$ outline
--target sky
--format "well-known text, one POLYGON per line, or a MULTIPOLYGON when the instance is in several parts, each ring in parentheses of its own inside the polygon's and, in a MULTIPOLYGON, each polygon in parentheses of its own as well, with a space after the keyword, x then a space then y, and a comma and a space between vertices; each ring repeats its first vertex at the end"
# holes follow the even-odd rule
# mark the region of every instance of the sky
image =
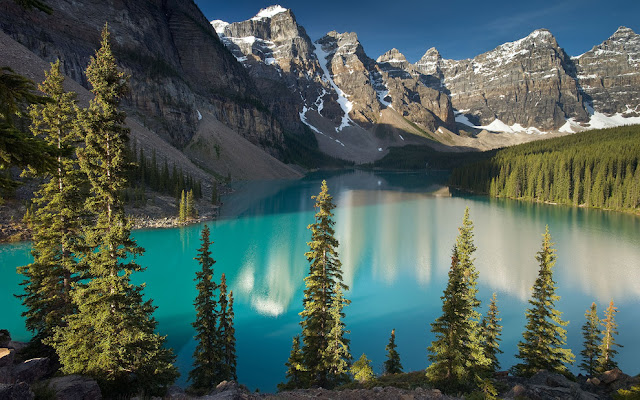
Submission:
POLYGON ((395 47, 411 62, 415 62, 431 47, 437 48, 443 57, 456 60, 470 58, 493 49, 501 44, 523 38, 536 29, 545 28, 551 31, 560 45, 571 56, 580 55, 610 37, 619 26, 625 26, 640 34, 640 0, 498 0, 492 1, 444 0, 436 1, 422 0, 325 0, 321 1, 265 0, 222 1, 217 0, 195 0, 208 20, 220 19, 229 22, 236 22, 251 18, 261 9, 274 4, 278 4, 293 11, 298 23, 305 28, 313 42, 333 30, 340 32, 355 32, 369 57, 374 58, 395 47))

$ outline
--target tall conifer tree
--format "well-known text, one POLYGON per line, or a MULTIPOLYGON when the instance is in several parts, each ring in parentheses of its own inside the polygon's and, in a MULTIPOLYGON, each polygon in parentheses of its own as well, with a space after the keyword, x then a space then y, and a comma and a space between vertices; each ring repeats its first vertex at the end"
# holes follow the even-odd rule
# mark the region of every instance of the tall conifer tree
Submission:
POLYGON ((385 349, 387 350, 387 359, 384 363, 384 368, 385 374, 395 374, 402 373, 403 368, 401 363, 399 354, 396 349, 398 347, 395 343, 395 329, 393 329, 390 337, 389 342, 385 349))
POLYGON ((600 347, 600 355, 598 359, 598 372, 603 373, 603 372, 617 368, 617 363, 613 359, 618 352, 614 347, 622 347, 620 344, 616 343, 615 337, 618 333, 617 328, 617 324, 615 321, 615 315, 618 311, 614 304, 613 300, 611 300, 609 305, 605 312, 605 318, 601 320, 601 325, 603 328, 601 332, 602 336, 602 341, 600 347))
POLYGON ((227 293, 226 277, 224 273, 221 276, 221 282, 219 286, 220 293, 219 302, 220 311, 219 314, 219 322, 217 336, 222 356, 220 369, 221 373, 220 380, 237 380, 236 371, 235 333, 233 322, 234 315, 233 308, 233 292, 227 293))
POLYGON ((500 364, 497 358, 498 354, 502 354, 504 352, 499 349, 499 345, 502 328, 500 324, 501 318, 499 318, 499 313, 497 303, 496 293, 493 293, 487 313, 483 319, 481 326, 481 331, 482 345, 485 351, 485 354, 489 361, 488 369, 491 373, 500 370, 500 364))
POLYGON ((286 376, 287 381, 283 383, 278 383, 278 390, 282 391, 287 390, 309 386, 308 385, 305 380, 308 377, 304 370, 304 363, 302 351, 301 352, 300 336, 296 335, 293 339, 292 347, 289 358, 285 365, 287 367, 286 376))
POLYGON ((210 241, 210 230, 206 224, 201 233, 201 246, 198 250, 198 255, 195 259, 200 263, 201 270, 196 272, 196 286, 198 293, 195 301, 196 315, 196 321, 192 324, 196 331, 197 344, 193 356, 193 368, 189 374, 189 379, 192 383, 192 388, 199 393, 204 393, 214 388, 220 381, 220 374, 219 367, 222 361, 222 350, 218 343, 217 320, 218 315, 217 308, 217 303, 214 297, 217 286, 213 279, 213 266, 216 262, 211 256, 210 245, 214 242, 210 241))
POLYGON ((561 373, 567 371, 566 364, 573 363, 574 356, 570 349, 563 348, 566 344, 566 331, 563 327, 569 324, 561 319, 561 312, 555 309, 555 303, 561 298, 555 293, 557 288, 553 279, 553 268, 556 258, 555 251, 552 247, 551 237, 547 226, 543 238, 541 250, 537 253, 536 258, 540 265, 539 275, 532 288, 532 297, 529 301, 530 307, 525 313, 527 321, 526 329, 523 335, 523 341, 518 343, 519 354, 515 356, 524 361, 513 368, 518 375, 530 376, 542 369, 561 373))
POLYGON ((71 283, 76 279, 77 265, 76 253, 81 229, 82 208, 86 194, 83 190, 83 179, 74 150, 80 139, 77 127, 76 93, 66 93, 63 88, 64 77, 60 70, 60 62, 56 61, 49 72, 45 72, 46 80, 37 88, 52 100, 48 103, 31 105, 30 116, 32 120, 31 131, 36 136, 42 137, 47 144, 57 149, 59 153, 56 160, 56 167, 47 177, 48 179, 35 194, 34 202, 37 207, 35 214, 29 222, 33 233, 33 263, 18 270, 26 277, 24 283, 25 294, 20 296, 27 310, 22 314, 26 319, 26 327, 35 333, 34 340, 38 342, 50 338, 53 333, 53 328, 63 323, 66 317, 74 313, 74 307, 71 301, 71 283))
POLYGON ((302 318, 302 349, 305 377, 302 381, 307 385, 314 386, 329 387, 340 379, 341 372, 351 359, 348 349, 349 340, 345 337, 346 332, 343 328, 343 307, 350 302, 340 294, 349 287, 342 282, 341 262, 338 257, 337 248, 339 244, 335 236, 333 216, 332 210, 335 208, 325 180, 323 181, 320 194, 311 198, 316 200, 315 207, 316 211, 314 223, 307 226, 311 231, 311 240, 308 244, 309 250, 305 255, 310 264, 309 273, 305 280, 305 286, 303 302, 304 309, 300 314, 302 318), (338 350, 341 346, 345 346, 343 356, 336 356, 338 350))
POLYGON ((590 376, 594 375, 598 366, 599 350, 599 336, 600 320, 597 315, 597 307, 595 301, 585 313, 586 321, 582 328, 582 332, 584 340, 583 350, 580 353, 583 360, 579 367, 590 376))
POLYGON ((85 136, 85 147, 79 154, 80 163, 91 185, 91 194, 86 203, 86 209, 95 215, 95 222, 86 228, 85 236, 89 249, 82 255, 91 278, 86 285, 73 291, 73 301, 79 312, 68 318, 68 326, 57 329, 52 343, 59 356, 64 373, 94 376, 108 394, 142 392, 146 394, 160 394, 174 381, 178 374, 173 364, 174 358, 172 351, 163 347, 165 338, 154 333, 157 323, 152 315, 155 308, 150 301, 143 301, 142 286, 133 285, 130 281, 131 274, 142 269, 134 260, 144 252, 130 235, 131 223, 125 216, 120 194, 126 186, 126 171, 125 158, 128 129, 124 126, 125 114, 117 108, 127 89, 127 76, 118 70, 110 48, 108 27, 106 23, 102 33, 101 47, 92 58, 86 73, 94 95, 88 110, 81 118, 85 136))
POLYGON ((432 363, 427 369, 427 375, 431 380, 442 383, 453 389, 463 389, 463 386, 473 381, 475 375, 484 373, 489 362, 482 347, 479 323, 480 314, 477 310, 480 304, 476 297, 477 290, 476 286, 478 274, 473 264, 474 260, 473 253, 476 249, 473 243, 473 225, 469 217, 469 208, 464 213, 463 222, 452 253, 448 284, 441 298, 443 302, 443 313, 432 325, 432 331, 436 337, 429 348, 429 359, 432 363))

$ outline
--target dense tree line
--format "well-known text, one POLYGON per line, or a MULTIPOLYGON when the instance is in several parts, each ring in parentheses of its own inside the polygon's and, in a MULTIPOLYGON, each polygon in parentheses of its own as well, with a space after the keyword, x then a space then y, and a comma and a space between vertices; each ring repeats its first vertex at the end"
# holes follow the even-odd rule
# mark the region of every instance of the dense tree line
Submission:
POLYGON ((635 125, 580 133, 554 139, 537 141, 500 150, 490 159, 456 169, 452 172, 450 182, 455 186, 496 197, 502 197, 608 209, 638 211, 640 207, 640 126, 635 125))
POLYGON ((192 191, 196 199, 202 199, 202 185, 201 181, 196 179, 190 174, 185 172, 174 163, 169 167, 168 161, 165 158, 161 164, 158 160, 154 149, 151 157, 147 157, 141 147, 138 151, 134 141, 131 153, 135 162, 129 177, 130 186, 134 188, 139 187, 147 187, 157 192, 170 195, 179 198, 182 191, 192 191))

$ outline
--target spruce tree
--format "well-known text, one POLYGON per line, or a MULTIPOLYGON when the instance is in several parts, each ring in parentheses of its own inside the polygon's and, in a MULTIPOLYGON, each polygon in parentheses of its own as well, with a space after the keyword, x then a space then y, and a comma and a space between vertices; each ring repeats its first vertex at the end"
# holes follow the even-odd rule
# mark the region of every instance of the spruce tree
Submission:
POLYGON ((426 371, 427 376, 431 381, 445 384, 448 388, 457 389, 465 382, 469 382, 472 377, 467 367, 467 363, 471 357, 470 340, 473 327, 468 317, 473 310, 470 304, 464 296, 467 290, 464 277, 464 272, 460 265, 457 246, 454 245, 451 260, 451 265, 448 276, 448 283, 442 297, 443 303, 442 308, 443 314, 431 325, 435 338, 428 349, 429 353, 428 357, 431 362, 426 371))
POLYGON ((219 296, 219 305, 220 309, 219 316, 219 322, 217 336, 222 356, 220 368, 220 381, 225 380, 237 380, 236 371, 235 333, 233 322, 234 315, 233 308, 233 293, 232 291, 227 295, 226 277, 224 273, 221 276, 221 282, 219 286, 220 293, 219 296))
POLYGON ((191 189, 187 192, 186 197, 186 202, 185 211, 186 219, 192 219, 197 218, 197 211, 195 206, 194 193, 192 189, 191 189))
POLYGON ((600 320, 597 315, 597 307, 595 301, 585 313, 586 321, 582 328, 582 332, 584 340, 584 347, 580 354, 581 354, 583 360, 579 367, 589 376, 593 376, 596 371, 598 365, 599 351, 599 336, 600 320))
POLYGON ((49 339, 53 333, 53 328, 64 323, 65 318, 76 311, 71 301, 71 284, 77 277, 76 273, 78 269, 75 251, 78 249, 84 198, 83 181, 73 149, 78 144, 80 137, 76 128, 77 113, 75 93, 66 93, 63 88, 64 77, 60 70, 60 61, 51 64, 51 70, 45 73, 47 79, 37 88, 51 99, 49 103, 32 105, 30 109, 30 116, 32 120, 31 130, 34 135, 42 137, 47 144, 58 149, 59 153, 56 160, 56 168, 47 177, 48 179, 35 194, 34 203, 37 207, 35 214, 29 219, 33 237, 33 263, 18 270, 27 278, 23 282, 25 293, 20 296, 27 311, 23 313, 27 329, 35 333, 34 343, 49 339))
POLYGON ((200 263, 201 270, 196 272, 196 286, 198 293, 194 304, 196 309, 196 320, 192 324, 196 331, 197 344, 193 356, 193 368, 189 373, 189 379, 195 392, 204 393, 214 388, 220 381, 220 367, 223 357, 221 348, 218 339, 217 303, 214 297, 217 286, 213 279, 213 267, 215 261, 211 256, 210 245, 214 243, 210 239, 210 230, 206 224, 201 233, 201 246, 198 250, 198 255, 195 259, 200 263))
POLYGON ((179 222, 185 222, 187 219, 187 212, 185 194, 184 189, 181 193, 179 205, 179 222))
POLYGON ((498 354, 502 354, 504 352, 499 349, 499 345, 502 328, 500 324, 499 312, 497 306, 496 293, 493 293, 487 313, 483 319, 481 326, 481 332, 482 344, 485 354, 489 361, 488 370, 491 372, 497 372, 500 368, 500 364, 497 358, 498 354))
POLYGON ((8 170, 12 167, 33 170, 40 174, 56 171, 56 148, 48 145, 42 140, 24 131, 20 128, 25 109, 32 104, 41 104, 47 101, 46 96, 39 96, 35 94, 35 84, 28 79, 16 73, 9 67, 0 67, 0 195, 5 196, 19 184, 8 176, 8 170))
POLYGON ((305 380, 307 377, 304 370, 304 363, 302 351, 301 352, 300 336, 296 335, 293 339, 291 352, 288 361, 284 364, 287 368, 286 376, 287 382, 278 384, 278 390, 282 391, 287 390, 309 386, 308 385, 305 380))
POLYGON ((88 375, 96 379, 104 391, 110 395, 138 393, 160 394, 174 381, 178 374, 173 364, 175 358, 172 351, 163 347, 165 338, 155 333, 157 323, 152 314, 155 308, 150 300, 143 300, 143 286, 132 285, 130 278, 132 273, 143 270, 134 260, 144 252, 130 235, 131 223, 125 216, 120 194, 127 184, 125 158, 128 129, 124 126, 125 114, 119 110, 119 104, 127 89, 127 76, 118 70, 110 48, 108 27, 106 23, 102 32, 101 47, 92 58, 86 72, 94 96, 87 112, 81 117, 85 138, 85 146, 79 153, 80 164, 91 185, 91 194, 86 203, 86 209, 95 215, 94 222, 86 227, 85 236, 88 249, 82 256, 82 262, 86 263, 90 279, 84 287, 77 287, 73 292, 72 299, 79 312, 69 317, 67 326, 56 329, 52 344, 60 359, 63 373, 88 375))
POLYGON ((351 372, 355 380, 362 383, 372 380, 375 376, 375 375, 371 366, 371 361, 367 358, 366 354, 363 353, 359 359, 355 362, 351 368, 351 372))
POLYGON ((553 279, 553 268, 556 258, 555 251, 552 247, 551 238, 548 227, 543 235, 542 248, 536 255, 536 259, 540 264, 539 274, 532 288, 532 297, 529 301, 530 307, 525 314, 527 321, 526 329, 523 335, 523 341, 518 343, 519 354, 515 356, 524 362, 514 365, 514 370, 518 375, 531 376, 541 369, 552 372, 563 373, 567 371, 566 364, 573 364, 574 356, 570 349, 563 348, 566 344, 566 331, 563 327, 569 324, 561 319, 561 312, 555 309, 555 303, 561 298, 555 293, 557 288, 553 279))
POLYGON ((387 350, 387 359, 384 363, 384 368, 385 374, 397 374, 402 373, 403 367, 402 367, 399 354, 396 350, 397 345, 395 343, 395 329, 392 329, 390 338, 389 342, 385 349, 387 350))
POLYGON ((334 387, 349 381, 348 369, 351 358, 349 347, 349 339, 345 339, 345 334, 350 333, 344 329, 345 325, 342 319, 344 318, 343 307, 347 304, 342 294, 342 289, 337 285, 332 305, 329 311, 332 327, 329 333, 327 347, 323 356, 326 367, 328 371, 328 387, 334 387))
POLYGON ((604 328, 601 330, 602 340, 600 347, 600 354, 598 360, 598 372, 602 373, 613 369, 617 367, 617 363, 613 359, 618 352, 614 347, 623 347, 615 341, 615 337, 618 333, 617 328, 617 324, 615 321, 615 315, 618 311, 614 304, 613 300, 611 300, 609 305, 605 312, 605 316, 600 325, 604 328))
POLYGON ((337 248, 339 244, 335 236, 333 216, 332 210, 335 208, 325 180, 321 186, 321 193, 311 198, 316 200, 314 207, 316 211, 314 223, 307 226, 311 231, 311 240, 308 244, 309 250, 305 255, 310 264, 309 273, 305 280, 305 286, 303 302, 304 309, 301 313, 302 339, 302 349, 304 364, 304 370, 307 375, 305 382, 311 386, 329 387, 334 380, 336 371, 341 371, 345 363, 351 358, 346 356, 338 359, 333 352, 326 352, 330 344, 330 334, 334 328, 342 331, 337 334, 339 338, 335 340, 336 329, 334 333, 333 345, 341 344, 348 346, 349 341, 345 338, 346 331, 342 330, 343 307, 350 302, 345 299, 337 300, 338 306, 334 306, 337 297, 342 297, 341 291, 349 289, 342 281, 341 263, 338 257, 337 248), (335 322, 340 319, 340 323, 335 322))
POLYGON ((464 385, 472 382, 475 375, 483 373, 489 364, 489 359, 485 356, 481 341, 481 335, 479 323, 480 314, 477 310, 480 304, 476 297, 477 291, 476 287, 478 274, 473 264, 474 260, 473 253, 476 249, 473 243, 473 224, 469 217, 469 208, 466 209, 453 252, 448 284, 441 298, 443 302, 443 314, 431 326, 436 338, 428 349, 430 353, 428 358, 432 363, 427 369, 427 375, 433 382, 440 382, 451 389, 460 389, 464 385))

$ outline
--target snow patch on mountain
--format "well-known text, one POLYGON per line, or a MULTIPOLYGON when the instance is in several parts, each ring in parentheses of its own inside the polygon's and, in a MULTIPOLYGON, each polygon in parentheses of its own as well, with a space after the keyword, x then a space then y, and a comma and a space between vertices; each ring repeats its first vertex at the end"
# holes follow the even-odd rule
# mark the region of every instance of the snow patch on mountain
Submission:
POLYGON ((218 35, 224 35, 224 30, 229 24, 228 22, 220 20, 212 20, 210 22, 214 29, 218 35))
POLYGON ((279 5, 273 5, 266 8, 260 10, 251 20, 261 20, 267 18, 271 18, 276 15, 280 13, 288 11, 289 10, 279 5))
POLYGON ((336 128, 336 132, 340 131, 344 128, 349 126, 353 122, 349 116, 349 112, 353 109, 353 103, 347 99, 348 95, 345 93, 335 84, 327 67, 327 57, 331 54, 324 51, 321 45, 315 44, 314 51, 324 75, 324 80, 327 81, 336 92, 338 96, 338 100, 337 101, 344 113, 340 126, 336 128))

